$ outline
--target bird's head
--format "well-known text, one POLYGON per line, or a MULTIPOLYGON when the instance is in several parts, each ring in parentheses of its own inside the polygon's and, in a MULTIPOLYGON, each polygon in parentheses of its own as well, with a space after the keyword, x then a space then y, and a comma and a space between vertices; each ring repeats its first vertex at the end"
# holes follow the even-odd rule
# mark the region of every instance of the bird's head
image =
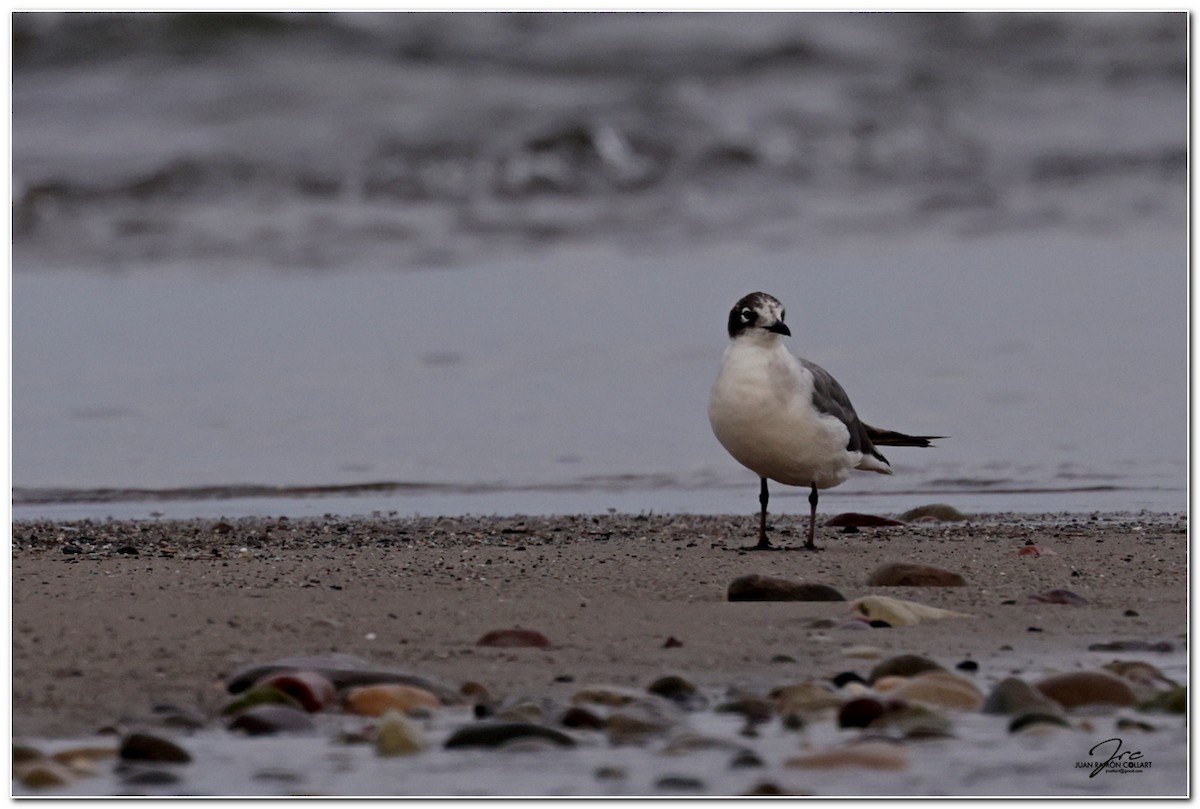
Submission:
POLYGON ((728 322, 728 332, 731 340, 743 335, 756 335, 764 337, 771 335, 791 336, 790 330, 784 321, 786 314, 783 306, 779 300, 768 294, 761 292, 753 292, 740 299, 730 311, 728 322))

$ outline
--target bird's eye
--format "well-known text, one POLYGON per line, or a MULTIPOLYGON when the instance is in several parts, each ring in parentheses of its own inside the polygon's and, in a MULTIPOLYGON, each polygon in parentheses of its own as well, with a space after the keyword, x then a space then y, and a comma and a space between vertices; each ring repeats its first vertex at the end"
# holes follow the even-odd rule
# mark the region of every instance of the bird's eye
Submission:
POLYGON ((786 310, 781 310, 780 316, 780 320, 781 322, 785 320, 786 320, 786 310))
POLYGON ((749 308, 744 308, 741 312, 741 317, 744 323, 752 323, 756 318, 755 312, 749 308))

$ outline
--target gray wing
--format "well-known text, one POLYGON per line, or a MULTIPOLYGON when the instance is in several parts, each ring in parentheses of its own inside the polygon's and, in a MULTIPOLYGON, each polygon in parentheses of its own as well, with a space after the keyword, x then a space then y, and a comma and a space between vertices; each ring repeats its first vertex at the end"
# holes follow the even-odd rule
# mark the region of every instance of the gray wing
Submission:
POLYGON ((819 411, 833 416, 845 424, 849 432, 848 450, 870 454, 887 464, 887 459, 875 448, 867 428, 859 418, 845 391, 835 378, 819 365, 802 358, 798 358, 801 363, 813 376, 813 404, 819 411))

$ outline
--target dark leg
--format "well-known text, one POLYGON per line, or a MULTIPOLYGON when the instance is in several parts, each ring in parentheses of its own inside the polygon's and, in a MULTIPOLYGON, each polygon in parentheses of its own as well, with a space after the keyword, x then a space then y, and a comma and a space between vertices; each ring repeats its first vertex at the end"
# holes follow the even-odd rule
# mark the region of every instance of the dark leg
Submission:
POLYGON ((815 484, 813 484, 808 498, 810 505, 810 519, 808 537, 805 547, 806 550, 821 550, 815 544, 815 532, 818 498, 818 490, 815 484))
POLYGON ((766 527, 768 498, 769 500, 767 479, 764 477, 759 479, 761 481, 759 500, 761 508, 760 514, 759 535, 759 540, 756 549, 770 549, 773 547, 767 537, 766 527))

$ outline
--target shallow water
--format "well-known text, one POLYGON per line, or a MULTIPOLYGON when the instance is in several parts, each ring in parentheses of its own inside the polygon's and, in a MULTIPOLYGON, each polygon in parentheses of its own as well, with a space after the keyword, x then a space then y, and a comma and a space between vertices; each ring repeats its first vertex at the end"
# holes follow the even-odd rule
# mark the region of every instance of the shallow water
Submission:
POLYGON ((209 495, 224 492, 227 513, 444 509, 446 513, 683 510, 753 511, 754 477, 726 457, 706 426, 705 399, 724 345, 724 313, 741 294, 762 287, 788 304, 795 349, 838 376, 866 421, 903 431, 951 435, 934 450, 892 449, 896 478, 862 475, 824 498, 823 503, 946 501, 970 510, 1065 510, 1181 510, 1186 507, 1186 29, 1183 15, 795 15, 624 16, 333 15, 318 17, 18 16, 14 83, 13 476, 16 513, 98 516, 158 505, 96 490, 174 489, 185 513, 207 513, 209 495), (408 487, 352 500, 300 498, 288 488, 379 484, 408 487), (231 500, 244 486, 284 490, 262 501, 231 500))

